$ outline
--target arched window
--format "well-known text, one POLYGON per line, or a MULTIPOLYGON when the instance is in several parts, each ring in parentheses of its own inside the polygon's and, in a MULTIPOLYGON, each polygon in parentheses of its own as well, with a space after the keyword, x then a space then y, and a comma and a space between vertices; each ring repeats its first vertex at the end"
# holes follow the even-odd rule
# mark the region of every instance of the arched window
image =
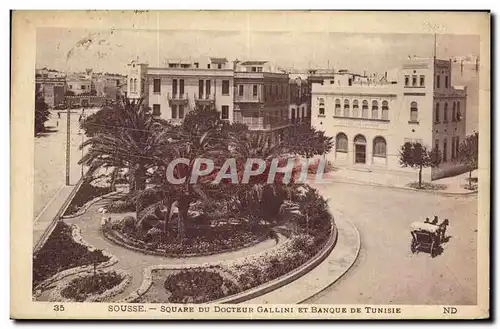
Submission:
POLYGON ((452 116, 451 121, 455 121, 456 119, 456 104, 457 103, 453 102, 452 109, 452 116))
POLYGON ((373 101, 372 104, 372 109, 371 118, 374 119, 378 119, 378 103, 377 101, 373 101))
POLYGON ((354 139, 354 144, 362 145, 366 145, 366 138, 362 135, 356 135, 356 137, 354 139))
POLYGON ((134 82, 134 92, 137 92, 137 81, 138 81, 135 77, 134 82))
POLYGON ((457 107, 456 120, 459 121, 461 120, 460 102, 459 100, 457 103, 457 107))
POLYGON ((376 137, 373 142, 373 156, 376 157, 380 157, 385 158, 386 156, 386 140, 382 137, 378 136, 380 137, 376 137))
POLYGON ((382 119, 385 120, 389 120, 389 112, 388 101, 383 101, 382 104, 382 119))
POLYGON ((295 119, 296 115, 295 108, 292 108, 291 119, 293 125, 295 123, 295 119))
POLYGON ((336 137, 336 141, 335 146, 336 144, 336 152, 340 152, 347 153, 348 151, 348 140, 347 136, 343 133, 338 133, 336 137))
POLYGON ((355 117, 359 117, 359 107, 358 100, 354 100, 353 103, 353 107, 352 116, 355 117))
POLYGON ((133 80, 131 77, 130 80, 129 86, 130 92, 134 92, 133 87, 133 80))
POLYGON ((418 106, 417 102, 411 102, 410 107, 410 121, 413 122, 417 122, 418 120, 418 106))
POLYGON ((324 100, 323 98, 319 98, 319 110, 318 115, 324 116, 325 114, 325 105, 324 100))
POLYGON ((350 107, 349 100, 345 99, 344 102, 344 117, 349 117, 350 107))
POLYGON ((365 99, 362 103, 362 118, 368 118, 368 103, 365 99))
POLYGON ((445 102, 444 107, 444 113, 443 118, 445 123, 446 122, 448 121, 448 104, 449 103, 445 102))
POLYGON ((435 122, 438 123, 440 122, 440 103, 438 103, 440 102, 436 103, 435 112, 435 122))
POLYGON ((341 116, 341 104, 339 99, 336 99, 335 102, 335 110, 334 115, 337 116, 341 116))

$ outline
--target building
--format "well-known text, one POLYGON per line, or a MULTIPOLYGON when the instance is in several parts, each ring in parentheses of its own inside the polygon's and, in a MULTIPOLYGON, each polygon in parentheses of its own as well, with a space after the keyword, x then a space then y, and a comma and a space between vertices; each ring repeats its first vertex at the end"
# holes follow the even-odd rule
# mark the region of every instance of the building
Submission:
POLYGON ((86 71, 88 72, 82 73, 75 73, 68 76, 66 80, 67 87, 67 91, 66 96, 72 96, 85 94, 89 95, 95 92, 95 86, 93 83, 93 75, 90 69, 86 71))
POLYGON ((118 100, 122 96, 124 96, 123 89, 127 82, 127 77, 123 75, 117 74, 113 74, 105 73, 103 74, 95 75, 93 78, 93 82, 95 86, 96 92, 96 96, 103 97, 108 101, 113 100, 118 100))
POLYGON ((234 83, 235 87, 234 104, 234 122, 246 124, 250 130, 255 130, 264 132, 270 136, 272 144, 278 142, 282 131, 291 125, 289 104, 290 100, 290 94, 289 77, 287 73, 276 69, 267 61, 236 61, 233 63, 234 69, 234 83))
POLYGON ((37 69, 35 73, 36 92, 41 94, 44 99, 45 103, 51 108, 59 105, 64 104, 65 87, 66 77, 63 73, 45 68, 41 69, 37 69))
POLYGON ((290 79, 289 82, 289 92, 290 96, 289 103, 289 118, 292 124, 304 122, 310 122, 310 109, 311 101, 310 86, 309 82, 307 78, 307 74, 289 74, 290 79))
POLYGON ((398 69, 397 74, 385 74, 381 77, 374 75, 357 75, 347 71, 311 72, 310 79, 312 86, 312 109, 311 122, 317 129, 324 130, 327 135, 334 137, 335 143, 334 148, 328 156, 336 165, 360 168, 364 170, 414 172, 412 168, 403 168, 399 163, 399 152, 402 145, 407 142, 418 142, 429 148, 436 148, 442 152, 443 158, 439 167, 424 169, 423 174, 424 179, 435 179, 465 171, 453 163, 459 144, 465 138, 466 88, 454 88, 451 83, 452 79, 451 61, 432 59, 410 58, 398 69))

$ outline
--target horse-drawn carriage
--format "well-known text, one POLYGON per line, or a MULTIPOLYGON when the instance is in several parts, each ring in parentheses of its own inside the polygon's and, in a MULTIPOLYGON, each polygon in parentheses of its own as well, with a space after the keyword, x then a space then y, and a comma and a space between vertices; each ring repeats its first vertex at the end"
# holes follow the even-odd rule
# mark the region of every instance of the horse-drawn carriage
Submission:
POLYGON ((411 248, 412 254, 420 251, 428 251, 432 257, 437 256, 441 248, 441 243, 443 243, 445 239, 446 228, 449 224, 448 220, 446 219, 439 225, 426 222, 415 222, 410 225, 412 235, 411 248))

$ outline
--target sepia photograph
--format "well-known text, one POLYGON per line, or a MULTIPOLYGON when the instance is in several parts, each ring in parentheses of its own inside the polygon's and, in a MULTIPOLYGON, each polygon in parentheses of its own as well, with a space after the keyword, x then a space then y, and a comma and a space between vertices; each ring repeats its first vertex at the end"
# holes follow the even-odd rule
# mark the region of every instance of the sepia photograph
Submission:
MULTIPOLYGON (((14 208, 12 226, 12 254, 23 252, 22 276, 10 278, 30 296, 19 300, 13 308, 38 307, 37 312, 17 312, 24 317, 101 317, 272 318, 488 318, 489 272, 489 13, 420 14, 410 23, 421 27, 411 32, 328 28, 327 22, 343 17, 354 25, 367 14, 367 23, 394 16, 394 24, 405 21, 405 12, 199 12, 109 11, 46 13, 16 11, 12 20, 34 21, 29 36, 35 40, 23 68, 13 72, 12 82, 30 91, 21 95, 24 121, 12 117, 11 129, 22 121, 23 130, 13 137, 13 161, 24 161, 23 168, 11 168, 25 191, 13 196, 14 208), (471 32, 450 29, 459 23, 470 26, 471 32), (289 29, 289 22, 302 21, 304 25, 289 29), (318 18, 318 29, 306 27, 318 18)), ((13 57, 21 39, 13 25, 13 57)))

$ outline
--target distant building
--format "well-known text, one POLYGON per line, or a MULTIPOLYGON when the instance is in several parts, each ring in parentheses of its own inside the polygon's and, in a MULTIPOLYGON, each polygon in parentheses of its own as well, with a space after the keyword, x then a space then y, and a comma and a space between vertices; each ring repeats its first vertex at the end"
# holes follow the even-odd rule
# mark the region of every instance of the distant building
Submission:
POLYGON ((309 82, 307 78, 307 74, 289 74, 290 78, 289 83, 290 84, 289 91, 290 95, 289 104, 289 118, 292 124, 303 122, 310 122, 310 110, 311 101, 310 86, 309 82))
POLYGON ((86 73, 76 73, 69 75, 66 79, 67 88, 67 92, 68 96, 75 95, 87 94, 91 94, 95 87, 92 80, 93 76, 90 71, 86 73))
POLYGON ((124 92, 126 89, 127 77, 124 75, 114 74, 110 74, 106 73, 104 74, 94 75, 93 79, 97 96, 103 97, 107 100, 118 100, 122 96, 124 96, 124 92))
POLYGON ((335 138, 335 147, 328 156, 337 165, 362 168, 369 170, 412 171, 414 169, 402 168, 399 163, 399 151, 404 142, 418 142, 427 147, 439 149, 443 155, 442 164, 437 168, 423 170, 425 179, 434 179, 464 171, 452 162, 457 153, 459 144, 465 137, 466 100, 467 88, 453 88, 451 81, 451 61, 416 58, 412 58, 405 62, 396 75, 388 73, 381 77, 374 75, 358 75, 346 71, 312 72, 309 78, 312 84, 312 125, 335 138))
POLYGON ((50 70, 46 68, 41 69, 37 69, 35 73, 36 92, 41 94, 44 99, 45 103, 51 108, 52 108, 58 105, 64 104, 65 84, 66 78, 64 74, 55 70, 50 70))

